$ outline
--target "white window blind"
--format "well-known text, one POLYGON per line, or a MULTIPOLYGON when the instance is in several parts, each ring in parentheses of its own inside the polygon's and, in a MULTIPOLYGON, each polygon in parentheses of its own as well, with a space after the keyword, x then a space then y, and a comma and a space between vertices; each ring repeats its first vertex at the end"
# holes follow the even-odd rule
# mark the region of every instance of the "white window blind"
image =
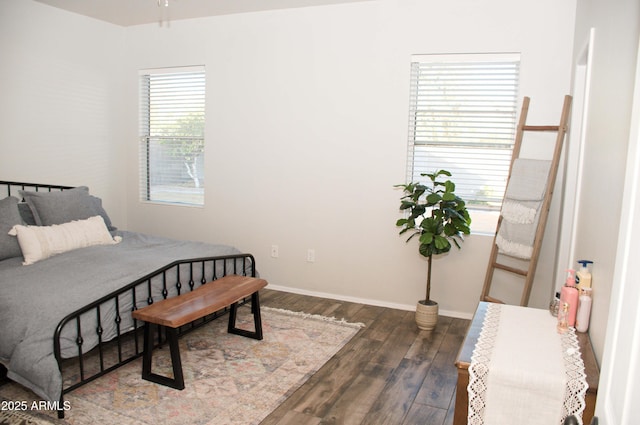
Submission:
POLYGON ((163 202, 192 205, 204 205, 204 179, 203 166, 205 146, 204 139, 205 105, 205 73, 203 67, 189 67, 141 71, 140 76, 140 171, 141 197, 142 201, 163 202))
POLYGON ((452 173, 452 179, 456 184, 456 193, 465 200, 469 209, 499 210, 505 189, 512 149, 515 137, 519 72, 519 54, 491 55, 421 55, 412 57, 411 70, 411 92, 410 101, 408 177, 410 181, 427 181, 420 174, 445 169, 452 173))

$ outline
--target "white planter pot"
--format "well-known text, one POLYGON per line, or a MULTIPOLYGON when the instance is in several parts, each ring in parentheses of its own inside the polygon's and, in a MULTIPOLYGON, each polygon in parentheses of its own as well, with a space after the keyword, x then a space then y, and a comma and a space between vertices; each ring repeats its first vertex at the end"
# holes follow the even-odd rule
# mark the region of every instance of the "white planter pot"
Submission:
POLYGON ((430 331, 434 329, 437 323, 438 319, 438 306, 437 302, 431 301, 426 305, 423 299, 417 303, 416 309, 416 313, 415 317, 416 323, 419 329, 427 331, 430 331))

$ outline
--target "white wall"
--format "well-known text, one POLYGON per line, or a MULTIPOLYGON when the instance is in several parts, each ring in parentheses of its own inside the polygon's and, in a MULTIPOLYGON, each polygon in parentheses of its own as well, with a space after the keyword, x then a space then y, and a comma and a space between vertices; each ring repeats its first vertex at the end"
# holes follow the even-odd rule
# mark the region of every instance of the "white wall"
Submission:
MULTIPOLYGON (((230 243, 256 255, 261 273, 274 285, 410 307, 423 297, 426 265, 414 244, 406 245, 395 227, 399 192, 391 187, 405 180, 410 54, 441 53, 518 52, 522 54, 521 95, 532 96, 531 123, 549 124, 558 122, 563 97, 570 89, 575 1, 447 1, 381 1, 234 15, 172 22, 169 28, 154 24, 127 28, 123 121, 127 143, 127 224, 130 229, 178 237, 230 243), (192 208, 139 204, 136 181, 137 177, 137 69, 202 64, 207 68, 206 177, 206 207, 192 208), (316 263, 306 263, 307 248, 316 250, 316 263), (270 258, 271 244, 279 245, 280 258, 270 258)), ((492 238, 474 235, 465 242, 463 250, 435 260, 433 296, 447 313, 470 315, 475 309, 484 278, 492 238)), ((552 219, 540 264, 531 305, 546 307, 553 285, 556 227, 552 219)))
POLYGON ((598 400, 595 410, 602 424, 635 425, 640 417, 637 407, 640 400, 640 390, 637 383, 640 378, 640 316, 637 307, 640 302, 640 287, 637 283, 636 263, 640 250, 640 231, 637 219, 640 203, 640 152, 638 148, 640 144, 640 54, 636 61, 635 80, 628 154, 624 188, 617 255, 613 280, 614 282, 607 324, 598 400))
POLYGON ((616 2, 602 0, 578 1, 576 33, 576 54, 586 41, 590 28, 595 28, 593 64, 586 137, 584 174, 579 209, 576 256, 594 261, 593 272, 594 301, 591 321, 590 334, 598 359, 602 359, 611 295, 621 283, 614 280, 616 272, 616 259, 625 253, 618 252, 618 234, 627 230, 619 227, 628 150, 633 91, 640 30, 640 4, 635 0, 623 0, 616 2))
POLYGON ((69 13, 31 1, 0 0, 0 179, 68 185, 89 185, 91 192, 101 197, 115 223, 125 223, 124 206, 120 192, 124 186, 121 143, 122 139, 116 114, 122 90, 119 69, 123 60, 122 50, 124 28, 69 13))
POLYGON ((638 148, 640 123, 640 65, 639 50, 640 28, 640 3, 634 0, 619 1, 614 3, 603 0, 591 0, 579 4, 576 31, 576 43, 585 38, 589 28, 594 28, 593 79, 591 87, 592 98, 587 131, 585 163, 587 171, 585 178, 579 219, 578 250, 583 255, 591 255, 596 262, 594 269, 594 302, 590 335, 602 367, 596 412, 602 425, 629 425, 639 423, 638 404, 640 400, 637 383, 640 376, 640 316, 638 308, 640 297, 636 269, 640 248, 638 244, 638 168, 640 161, 638 148))

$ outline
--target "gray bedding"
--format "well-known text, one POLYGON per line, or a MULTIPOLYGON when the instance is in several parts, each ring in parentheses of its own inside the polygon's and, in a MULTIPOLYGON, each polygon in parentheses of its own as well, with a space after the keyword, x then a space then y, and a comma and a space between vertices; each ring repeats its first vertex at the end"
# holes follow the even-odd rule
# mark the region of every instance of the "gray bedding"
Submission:
MULTIPOLYGON (((28 266, 22 266, 20 258, 12 258, 0 261, 0 362, 7 367, 9 377, 27 387, 46 400, 55 401, 60 400, 62 379, 53 351, 53 335, 60 320, 70 313, 172 262, 180 259, 237 254, 239 250, 228 246, 175 240, 128 232, 112 232, 123 237, 121 243, 114 245, 103 245, 84 248, 57 255, 28 266)), ((75 323, 63 330, 62 357, 72 357, 78 353, 75 337, 75 323)), ((104 328, 103 341, 116 336, 115 310, 101 312, 104 328)), ((120 325, 122 330, 130 329, 132 325, 130 314, 132 301, 131 296, 125 296, 120 301, 123 321, 120 325)), ((90 349, 98 342, 94 332, 83 332, 83 352, 90 349)), ((83 328, 95 329, 96 318, 87 317, 82 320, 83 328)), ((146 296, 137 298, 138 308, 146 305, 146 296)), ((161 288, 157 288, 155 299, 159 299, 161 288)))

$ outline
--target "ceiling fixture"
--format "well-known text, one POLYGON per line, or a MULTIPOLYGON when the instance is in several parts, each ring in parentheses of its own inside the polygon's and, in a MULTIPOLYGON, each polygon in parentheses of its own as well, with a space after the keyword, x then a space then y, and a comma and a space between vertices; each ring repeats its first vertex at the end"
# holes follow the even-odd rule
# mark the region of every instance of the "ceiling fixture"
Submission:
POLYGON ((168 10, 169 4, 169 0, 157 0, 157 5, 159 9, 159 20, 158 22, 160 27, 166 26, 169 27, 170 25, 169 8, 168 10))

